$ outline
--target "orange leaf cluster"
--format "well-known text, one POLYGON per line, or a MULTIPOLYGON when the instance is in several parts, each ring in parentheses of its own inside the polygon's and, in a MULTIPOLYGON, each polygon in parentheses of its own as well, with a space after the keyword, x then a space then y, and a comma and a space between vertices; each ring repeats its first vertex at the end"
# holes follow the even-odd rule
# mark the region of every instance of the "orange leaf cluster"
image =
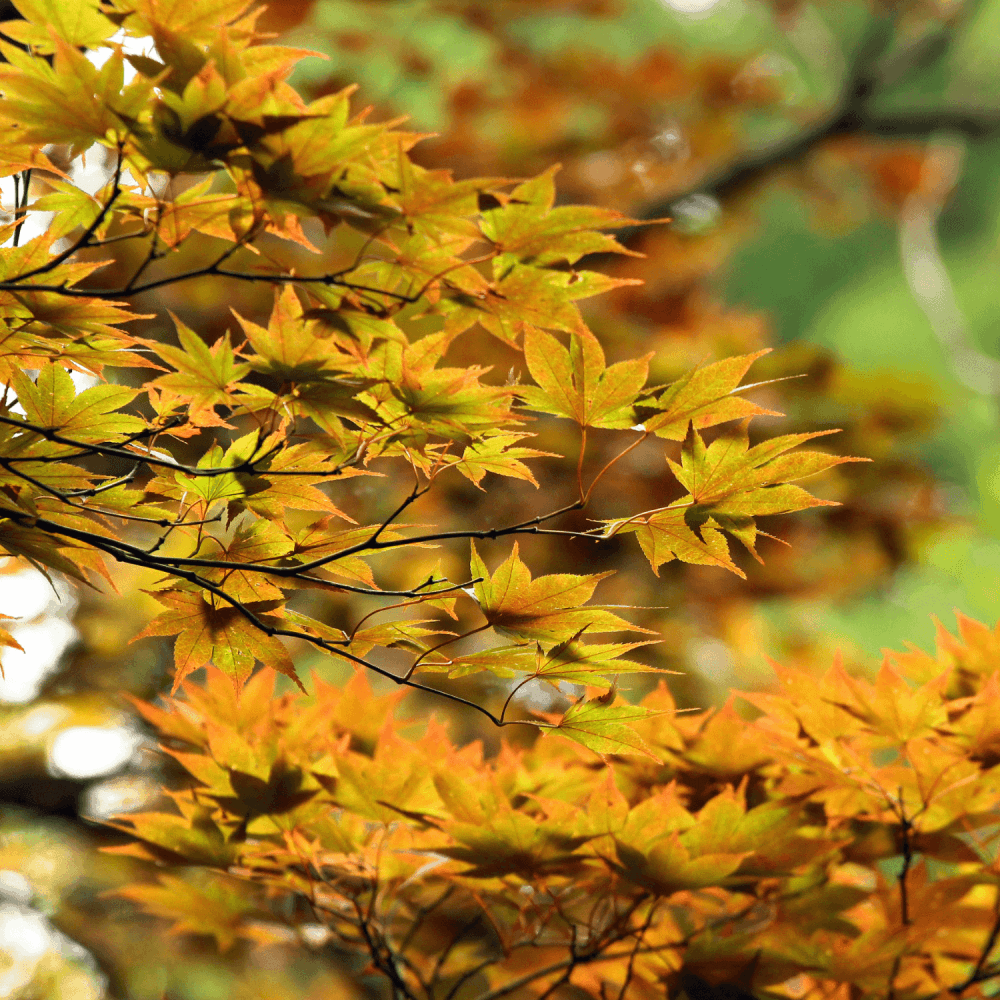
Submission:
MULTIPOLYGON (((225 676, 213 670, 204 689, 185 683, 183 701, 138 706, 195 784, 172 795, 173 810, 124 816, 118 825, 136 839, 122 851, 152 860, 193 864, 217 874, 207 885, 169 876, 126 893, 183 930, 214 934, 222 945, 260 932, 262 901, 299 921, 320 921, 341 947, 358 952, 409 997, 444 997, 457 981, 471 982, 470 997, 541 996, 563 988, 590 996, 656 997, 726 984, 765 998, 976 996, 997 971, 990 953, 999 931, 996 801, 1000 792, 1000 634, 963 618, 961 642, 944 633, 937 658, 921 653, 890 655, 873 680, 850 676, 838 665, 820 676, 780 667, 773 692, 740 695, 760 712, 751 722, 729 705, 717 712, 678 715, 663 685, 641 704, 611 703, 602 736, 593 728, 582 746, 547 739, 485 759, 478 743, 459 748, 434 720, 417 739, 394 713, 397 697, 373 695, 362 673, 342 689, 317 682, 314 693, 274 697, 269 676, 255 675, 237 701, 225 676), (618 719, 629 722, 632 745, 613 731, 618 719)), ((587 730, 586 707, 567 713, 561 727, 587 730)))

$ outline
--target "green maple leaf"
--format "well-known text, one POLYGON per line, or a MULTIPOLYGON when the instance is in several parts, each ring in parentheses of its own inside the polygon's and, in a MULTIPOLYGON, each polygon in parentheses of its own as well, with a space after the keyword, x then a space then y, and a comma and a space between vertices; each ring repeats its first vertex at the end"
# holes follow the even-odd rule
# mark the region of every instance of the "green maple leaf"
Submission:
POLYGON ((150 34, 168 24, 178 36, 186 38, 190 43, 194 41, 211 43, 216 41, 220 26, 234 22, 250 5, 248 0, 142 0, 142 3, 130 3, 128 9, 135 11, 129 23, 144 34, 150 34))
MULTIPOLYGON (((208 536, 196 554, 201 558, 237 563, 260 564, 276 563, 292 552, 295 543, 275 522, 264 520, 253 520, 251 515, 245 513, 230 521, 224 533, 220 533, 220 537, 208 536)), ((258 601, 283 600, 284 593, 261 573, 238 569, 204 568, 200 575, 224 588, 227 594, 239 601, 258 601)))
POLYGON ((658 575, 659 566, 676 559, 690 564, 714 566, 727 569, 745 578, 745 574, 732 561, 725 538, 714 520, 708 517, 696 530, 686 521, 692 508, 688 505, 666 508, 635 519, 610 521, 608 534, 631 533, 635 535, 653 570, 658 575))
POLYGON ((287 284, 276 296, 274 306, 266 329, 251 321, 235 315, 256 355, 249 355, 248 361, 253 370, 295 383, 325 382, 336 373, 344 371, 349 359, 343 358, 331 337, 318 336, 313 324, 305 321, 303 308, 293 288, 287 284))
MULTIPOLYGON (((177 471, 172 475, 177 485, 191 496, 197 498, 209 506, 220 501, 228 502, 242 500, 246 494, 246 488, 236 473, 228 472, 213 476, 188 475, 177 471)), ((226 468, 230 467, 221 448, 216 444, 199 457, 196 468, 201 469, 226 468)), ((164 492, 168 491, 171 487, 163 486, 164 492)))
POLYGON ((505 185, 502 178, 474 178, 455 182, 449 170, 429 170, 414 164, 401 148, 398 157, 399 170, 398 189, 395 200, 410 225, 419 232, 435 237, 443 235, 456 235, 472 239, 479 237, 479 230, 472 218, 478 213, 478 195, 505 185))
POLYGON ((596 700, 580 701, 570 707, 554 728, 555 732, 580 744, 601 755, 616 754, 636 754, 658 759, 638 733, 632 728, 633 724, 661 713, 654 710, 633 705, 612 705, 596 700))
POLYGON ((159 210, 156 216, 157 234, 167 247, 177 247, 195 230, 220 239, 231 241, 241 234, 238 230, 241 221, 248 226, 252 223, 252 202, 238 195, 210 193, 216 178, 211 174, 203 181, 182 192, 159 210))
POLYGON ((235 859, 236 849, 212 816, 213 810, 208 806, 180 798, 176 801, 181 814, 153 812, 131 813, 108 823, 137 839, 138 843, 102 848, 108 853, 123 854, 162 864, 179 865, 201 865, 226 869, 235 859))
POLYGON ((608 862, 626 879, 660 896, 667 896, 680 890, 717 886, 738 869, 750 852, 718 852, 693 856, 679 833, 674 833, 655 844, 645 852, 616 840, 616 851, 619 863, 608 862))
POLYGON ((319 790, 318 785, 308 786, 305 772, 279 756, 272 762, 264 777, 235 767, 225 767, 224 773, 228 780, 229 789, 205 793, 230 814, 249 820, 262 815, 280 815, 293 810, 315 796, 319 790))
POLYGON ((506 205, 482 213, 480 225, 483 234, 495 244, 500 253, 494 262, 495 274, 499 275, 508 270, 513 263, 529 263, 534 266, 542 267, 563 261, 573 264, 586 254, 611 252, 640 256, 624 247, 613 237, 597 231, 603 228, 616 228, 638 223, 614 211, 594 206, 577 205, 554 207, 555 195, 554 176, 558 169, 557 165, 512 190, 506 205))
POLYGON ((579 848, 594 836, 591 831, 574 829, 578 810, 570 803, 549 799, 531 814, 513 803, 501 783, 484 775, 441 768, 434 776, 434 788, 451 817, 434 824, 449 835, 450 842, 432 848, 446 856, 470 866, 461 873, 474 878, 496 878, 515 873, 532 881, 547 872, 579 867, 579 848))
MULTIPOLYGON (((353 523, 353 519, 334 504, 315 484, 329 482, 332 477, 321 473, 332 471, 336 467, 313 447, 303 444, 286 447, 263 463, 265 467, 254 477, 238 475, 246 493, 244 501, 248 508, 272 520, 284 522, 286 509, 322 512, 353 523), (316 471, 315 477, 308 474, 316 471), (295 475, 284 474, 293 471, 295 475)), ((241 454, 236 449, 237 441, 227 452, 225 461, 235 465, 251 456, 252 452, 246 450, 241 454)), ((337 477, 338 481, 362 474, 349 469, 337 477)), ((252 444, 257 442, 257 434, 246 435, 252 444)))
POLYGON ((528 644, 522 645, 507 645, 457 656, 450 659, 437 661, 425 660, 420 663, 420 671, 447 673, 448 677, 455 678, 468 676, 485 671, 502 678, 511 678, 532 670, 535 659, 534 653, 528 644))
POLYGON ((590 575, 553 574, 532 579, 527 566, 520 560, 517 542, 507 558, 491 576, 472 543, 471 574, 484 579, 474 586, 474 594, 483 614, 498 633, 515 639, 558 642, 576 635, 585 629, 593 633, 620 631, 647 632, 601 607, 584 607, 599 581, 612 574, 608 572, 590 575))
MULTIPOLYGON (((85 557, 89 554, 86 549, 64 540, 57 540, 29 528, 23 527, 6 519, 0 519, 0 553, 23 558, 49 579, 45 566, 90 586, 90 582, 84 574, 84 567, 89 566, 85 557)), ((101 575, 108 576, 106 568, 101 575)))
POLYGON ((635 424, 633 406, 646 381, 651 354, 607 367, 603 351, 593 334, 572 337, 569 351, 551 334, 528 327, 524 336, 525 360, 537 387, 519 387, 518 391, 528 408, 572 419, 582 426, 623 429, 635 424))
POLYGON ((534 668, 530 671, 533 677, 554 683, 564 681, 576 684, 608 688, 612 686, 612 677, 619 674, 653 672, 658 672, 656 668, 637 661, 621 658, 623 654, 657 641, 651 640, 629 643, 584 643, 575 637, 546 650, 536 645, 534 668))
POLYGON ((565 272, 514 263, 486 290, 475 295, 455 295, 441 302, 436 309, 447 317, 445 328, 453 337, 478 322, 489 332, 505 343, 516 346, 525 325, 585 336, 590 334, 574 301, 604 293, 617 287, 637 283, 630 279, 616 279, 594 272, 565 272))
POLYGON ((401 531, 377 525, 361 525, 345 529, 331 530, 332 517, 324 517, 295 533, 296 545, 296 554, 304 562, 330 558, 330 563, 313 571, 313 575, 332 577, 359 583, 377 589, 370 567, 361 554, 356 554, 334 559, 338 552, 354 547, 370 539, 376 529, 381 530, 380 539, 385 540, 399 540, 406 536, 401 531))
POLYGON ((0 66, 0 88, 4 92, 0 105, 0 121, 16 126, 18 140, 42 146, 51 143, 65 143, 71 146, 71 158, 84 151, 95 142, 107 143, 109 134, 124 131, 128 119, 135 120, 140 109, 146 102, 152 86, 150 81, 140 78, 123 87, 123 57, 121 51, 114 51, 100 69, 96 68, 77 47, 56 35, 48 35, 48 44, 55 54, 52 65, 7 43, 0 43, 6 63, 0 66))
POLYGON ((749 447, 748 422, 744 421, 741 425, 727 430, 706 446, 700 434, 692 428, 685 441, 680 465, 668 459, 671 468, 679 482, 688 490, 692 499, 699 504, 718 504, 724 500, 749 507, 759 503, 767 509, 761 512, 772 513, 780 510, 782 501, 769 501, 759 492, 762 488, 811 476, 841 463, 867 460, 811 451, 787 453, 806 441, 838 432, 833 430, 787 435, 768 439, 753 447, 749 447), (741 495, 739 502, 731 499, 741 495))
POLYGON ((633 518, 608 521, 608 534, 634 533, 655 572, 661 564, 675 559, 694 564, 719 566, 746 577, 731 559, 723 531, 739 539, 759 562, 755 544, 758 532, 754 516, 792 512, 817 506, 837 505, 832 501, 821 500, 787 481, 813 475, 839 464, 867 460, 811 451, 791 452, 797 445, 835 431, 781 436, 749 448, 746 421, 706 446, 698 431, 691 425, 682 450, 681 464, 667 460, 678 481, 689 490, 689 494, 667 507, 633 518))
POLYGON ((68 182, 54 178, 49 181, 50 192, 37 199, 29 208, 33 211, 51 212, 55 215, 46 234, 60 238, 64 237, 79 227, 87 227, 96 219, 101 210, 102 202, 94 195, 79 188, 68 182))
POLYGON ((433 624, 428 620, 401 620, 381 623, 357 631, 351 636, 350 649, 355 655, 366 656, 374 647, 387 648, 403 648, 423 653, 426 647, 420 640, 431 635, 454 635, 455 633, 436 628, 424 628, 428 624, 433 624))
POLYGON ((479 381, 484 369, 474 368, 443 368, 418 373, 406 369, 399 383, 388 382, 383 385, 389 396, 378 412, 389 423, 403 416, 410 418, 414 427, 429 433, 463 437, 471 429, 498 426, 509 422, 511 389, 484 385, 479 381))

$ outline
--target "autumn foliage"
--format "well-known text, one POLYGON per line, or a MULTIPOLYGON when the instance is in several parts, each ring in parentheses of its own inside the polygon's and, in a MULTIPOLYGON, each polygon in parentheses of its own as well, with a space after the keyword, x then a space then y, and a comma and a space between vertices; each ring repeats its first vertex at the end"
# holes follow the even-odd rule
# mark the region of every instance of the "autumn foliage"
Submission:
MULTIPOLYGON (((484 761, 480 745, 458 747, 435 721, 417 729, 393 716, 396 696, 375 697, 361 673, 343 689, 317 683, 314 694, 274 697, 271 676, 256 674, 237 699, 226 677, 213 669, 204 688, 186 683, 184 701, 139 706, 191 778, 190 788, 171 794, 176 811, 132 815, 121 824, 137 841, 121 850, 165 865, 194 864, 220 873, 209 883, 167 874, 124 891, 150 911, 173 920, 177 930, 212 935, 226 948, 240 936, 267 941, 263 913, 276 913, 337 951, 358 954, 402 996, 548 997, 572 986, 592 997, 729 996, 720 986, 763 997, 975 996, 998 972, 990 956, 998 934, 996 848, 998 658, 1000 634, 963 619, 961 642, 942 631, 937 657, 915 652, 888 657, 873 682, 850 677, 837 665, 821 677, 778 667, 774 693, 739 695, 760 713, 749 723, 732 702, 715 713, 678 714, 663 684, 638 706, 622 706, 603 740, 583 739, 603 756, 550 736, 484 761)), ((590 705, 583 701, 566 712, 560 727, 586 732, 590 705)))
POLYGON ((3 234, 0 442, 0 544, 7 555, 90 586, 114 585, 130 566, 155 612, 133 638, 165 637, 173 643, 173 698, 136 703, 186 777, 165 791, 162 808, 116 819, 129 841, 113 850, 164 866, 120 893, 181 932, 214 937, 220 948, 278 940, 288 928, 372 989, 415 1000, 571 997, 721 996, 721 987, 774 998, 977 995, 993 976, 997 935, 997 636, 965 621, 961 644, 943 636, 940 655, 900 654, 870 682, 837 667, 822 675, 777 667, 774 693, 745 693, 718 712, 677 712, 665 683, 632 700, 618 690, 626 675, 655 674, 648 607, 590 603, 607 571, 579 572, 580 554, 637 545, 653 574, 675 561, 745 576, 745 556, 760 559, 758 518, 834 505, 798 483, 848 461, 817 446, 830 429, 761 438, 752 419, 777 415, 743 379, 765 350, 702 364, 664 385, 650 375, 654 354, 609 359, 577 303, 637 284, 594 268, 595 257, 637 256, 607 232, 636 222, 608 208, 557 204, 554 168, 528 179, 454 178, 409 156, 421 137, 352 110, 350 89, 305 101, 286 80, 305 52, 269 44, 244 0, 16 0, 25 21, 4 23, 0 167, 18 181, 19 207, 3 234), (671 483, 649 508, 607 489, 614 469, 643 454, 671 483), (486 718, 502 737, 488 752, 429 713, 432 705, 457 705, 486 718), (110 179, 92 195, 66 169, 79 154, 105 157, 110 179), (210 287, 232 305, 226 330, 199 328, 199 290, 210 287), (558 572, 533 572, 520 550, 541 537, 568 552, 558 572), (324 681, 317 656, 355 669, 346 686, 324 681), (35 213, 54 213, 40 235, 21 238, 35 213), (445 506, 435 498, 465 488, 482 498, 445 506), (407 688, 428 700, 399 709, 407 688), (373 694, 370 675, 400 688, 373 694))

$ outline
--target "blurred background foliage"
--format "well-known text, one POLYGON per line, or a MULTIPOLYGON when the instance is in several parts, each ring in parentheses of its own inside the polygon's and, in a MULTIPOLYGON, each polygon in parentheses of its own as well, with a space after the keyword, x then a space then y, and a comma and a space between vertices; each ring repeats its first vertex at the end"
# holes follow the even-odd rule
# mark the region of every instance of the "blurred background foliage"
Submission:
MULTIPOLYGON (((1000 202, 1000 0, 298 0, 277 0, 260 23, 285 41, 323 55, 303 59, 292 81, 311 98, 357 82, 356 106, 372 105, 375 121, 406 116, 412 129, 430 134, 413 153, 424 166, 449 167, 458 175, 529 176, 559 161, 559 199, 600 203, 640 217, 674 220, 622 234, 627 245, 645 255, 592 263, 644 283, 589 302, 587 316, 612 360, 656 350, 652 380, 667 383, 695 364, 770 347, 751 372, 758 401, 788 416, 756 423, 757 435, 841 427, 835 450, 874 459, 825 477, 816 492, 844 506, 774 519, 765 527, 792 547, 764 542, 765 566, 742 559, 747 582, 703 567, 668 565, 656 579, 633 545, 555 547, 540 537, 523 547, 534 572, 620 570, 601 590, 602 601, 651 606, 639 622, 664 634, 651 662, 680 672, 670 686, 684 706, 718 705, 731 687, 766 684, 769 659, 824 667, 838 649, 856 669, 870 669, 881 646, 932 645, 935 614, 951 625, 954 608, 993 624, 1000 613, 1000 282, 997 278, 1000 202)), ((0 578, 0 602, 26 652, 4 651, 0 720, 0 997, 206 1000, 217 997, 350 997, 368 988, 317 941, 262 928, 261 942, 220 956, 201 938, 169 939, 104 891, 135 875, 128 860, 95 852, 116 837, 88 820, 147 803, 168 774, 118 691, 153 697, 168 685, 169 645, 128 642, 149 616, 139 577, 123 567, 116 595, 53 593, 26 569, 10 564, 0 578)), ((419 510, 426 521, 499 522, 537 502, 526 483, 485 495, 456 480, 419 510)), ((232 289, 204 281, 135 305, 160 314, 140 335, 167 336, 162 310, 169 307, 211 339, 231 326, 232 289)), ((618 466, 587 516, 615 517, 616 497, 629 496, 629 508, 660 506, 669 482, 663 460, 641 449, 618 466)), ((486 362, 502 377, 524 369, 518 355, 487 339, 466 338, 453 351, 454 363, 486 362)), ((363 478, 346 484, 380 516, 394 500, 363 478)), ((76 181, 96 191, 107 173, 95 155, 73 168, 76 181)), ((539 420, 540 447, 574 447, 560 422, 539 420)), ((242 314, 268 314, 270 293, 239 289, 242 314)), ((462 553, 427 553, 427 565, 463 576, 462 553)), ((369 608, 324 597, 321 614, 355 618, 369 608)), ((335 233, 323 250, 334 258, 352 253, 351 236, 335 233)), ((456 719, 469 738, 497 739, 467 719, 456 719)), ((325 661, 314 665, 335 680, 348 675, 325 661)), ((383 586, 404 569, 387 562, 383 586)), ((121 244, 121 273, 129 271, 128 244, 121 244)), ((598 439, 592 472, 603 463, 598 439)))

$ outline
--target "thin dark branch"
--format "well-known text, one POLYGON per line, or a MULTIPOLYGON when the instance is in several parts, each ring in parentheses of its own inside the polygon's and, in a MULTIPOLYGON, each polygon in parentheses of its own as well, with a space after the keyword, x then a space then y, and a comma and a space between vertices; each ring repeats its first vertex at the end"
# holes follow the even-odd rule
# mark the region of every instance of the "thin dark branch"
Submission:
POLYGON ((900 820, 901 836, 902 862, 901 868, 898 878, 900 893, 901 922, 905 927, 912 923, 909 909, 908 887, 907 878, 913 859, 912 843, 910 834, 913 828, 913 822, 906 814, 902 790, 900 787, 898 795, 898 809, 897 814, 900 820))
POLYGON ((14 212, 15 226, 12 241, 14 248, 19 245, 20 237, 23 224, 26 218, 32 172, 31 167, 18 174, 14 174, 15 211, 14 212))
POLYGON ((391 951, 385 943, 377 941, 357 899, 353 901, 358 920, 358 927, 366 945, 373 964, 380 971, 386 976, 392 987, 394 997, 402 996, 410 1000, 417 1000, 400 974, 391 951))
POLYGON ((617 1000, 625 1000, 625 994, 634 972, 635 959, 639 949, 643 944, 645 935, 651 926, 655 914, 658 901, 654 901, 645 921, 636 933, 636 940, 635 945, 629 957, 623 982, 617 1000))
MULTIPOLYGON (((354 464, 358 458, 349 459, 332 469, 322 470, 262 470, 257 468, 258 463, 266 461, 274 452, 247 460, 233 467, 201 468, 155 457, 150 453, 139 454, 120 445, 89 444, 65 437, 54 430, 23 420, 0 415, 0 423, 20 428, 38 435, 51 442, 79 449, 79 453, 71 455, 49 456, 48 460, 62 460, 94 456, 123 459, 131 462, 140 461, 146 465, 169 469, 196 478, 208 478, 231 474, 241 474, 277 476, 297 476, 323 478, 342 475, 344 470, 354 464)), ((151 436, 178 424, 174 421, 163 427, 151 428, 141 432, 141 436, 151 436)), ((11 461, 46 461, 46 456, 38 457, 25 456, 11 461)), ((126 444, 136 443, 140 436, 133 436, 126 444)))
MULTIPOLYGON (((414 915, 409 929, 400 944, 399 950, 404 951, 408 948, 413 938, 419 931, 424 921, 430 914, 447 900, 455 890, 455 885, 448 885, 439 897, 430 903, 418 908, 414 915)), ((433 979, 429 985, 433 984, 433 979)))
POLYGON ((975 984, 996 976, 999 972, 994 968, 987 968, 987 962, 1000 936, 1000 895, 994 902, 994 922, 986 939, 973 969, 967 978, 960 983, 950 988, 950 992, 956 996, 961 995, 966 989, 975 984))
MULTIPOLYGON (((708 192, 720 198, 732 196, 756 184, 776 167, 797 163, 825 140, 839 135, 864 134, 921 138, 942 130, 960 132, 974 139, 986 138, 1000 131, 1000 112, 997 108, 951 105, 907 109, 878 114, 874 106, 874 98, 882 89, 893 85, 911 71, 924 65, 946 47, 956 27, 957 18, 936 32, 919 38, 890 55, 884 55, 892 37, 892 28, 882 24, 876 26, 854 59, 854 69, 844 86, 840 101, 830 112, 792 137, 737 157, 712 172, 707 173, 695 184, 651 205, 641 215, 646 218, 660 218, 670 213, 670 205, 695 192, 708 192)), ((642 231, 637 228, 621 230, 619 241, 628 246, 642 231)), ((978 4, 970 3, 960 12, 965 20, 973 15, 978 4)))
POLYGON ((453 951, 465 935, 478 925, 482 919, 482 915, 477 913, 472 918, 462 925, 452 937, 448 943, 439 953, 436 959, 435 964, 428 982, 428 992, 431 992, 438 981, 445 964, 453 951))
POLYGON ((194 584, 228 605, 260 631, 267 635, 301 640, 376 673, 398 685, 425 692, 468 707, 489 719, 495 726, 528 725, 538 728, 555 728, 545 723, 516 720, 502 720, 484 706, 446 690, 427 685, 392 672, 346 650, 343 646, 347 640, 336 642, 324 639, 299 630, 282 628, 269 625, 242 602, 232 597, 224 589, 196 573, 172 566, 165 560, 151 560, 148 554, 123 543, 5 507, 0 507, 0 518, 6 517, 27 527, 39 528, 53 535, 59 535, 80 541, 108 554, 120 562, 145 568, 155 568, 170 576, 194 584))

